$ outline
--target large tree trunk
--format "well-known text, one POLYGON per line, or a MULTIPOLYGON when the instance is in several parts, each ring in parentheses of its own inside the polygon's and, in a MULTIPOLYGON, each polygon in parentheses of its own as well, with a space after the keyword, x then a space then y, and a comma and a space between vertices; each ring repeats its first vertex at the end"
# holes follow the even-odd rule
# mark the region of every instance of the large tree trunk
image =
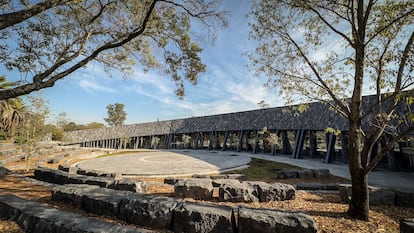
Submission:
POLYGON ((361 220, 368 221, 369 219, 369 200, 368 179, 368 175, 364 174, 363 170, 359 169, 350 169, 352 182, 352 196, 349 205, 348 213, 354 218, 361 220))
POLYGON ((362 166, 362 155, 363 151, 362 144, 362 137, 361 122, 357 120, 350 120, 350 128, 348 141, 349 141, 348 147, 349 159, 349 168, 351 176, 352 189, 352 193, 351 200, 349 204, 348 212, 351 217, 362 220, 367 221, 369 220, 369 202, 368 179, 368 175, 364 171, 364 166, 362 166))

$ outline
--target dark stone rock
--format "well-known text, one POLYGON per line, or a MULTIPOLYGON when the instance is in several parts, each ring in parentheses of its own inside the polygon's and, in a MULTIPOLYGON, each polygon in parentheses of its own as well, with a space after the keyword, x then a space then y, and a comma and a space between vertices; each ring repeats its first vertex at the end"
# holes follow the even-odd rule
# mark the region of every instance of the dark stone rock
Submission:
POLYGON ((81 208, 81 204, 83 195, 94 192, 95 191, 100 189, 100 187, 99 186, 95 186, 82 184, 68 184, 66 185, 58 186, 53 188, 52 191, 52 200, 57 201, 65 201, 70 202, 77 207, 81 208))
POLYGON ((307 179, 313 178, 314 176, 314 174, 312 170, 308 169, 303 169, 305 170, 298 170, 298 178, 307 179))
POLYGON ((0 211, 0 216, 4 216, 8 219, 14 221, 21 227, 24 232, 41 233, 50 233, 54 232, 71 233, 78 233, 82 232, 87 233, 108 233, 112 232, 123 233, 146 233, 150 231, 129 227, 102 221, 92 218, 85 217, 81 215, 73 213, 61 211, 35 202, 25 200, 21 198, 11 195, 0 196, 0 210, 7 210, 7 214, 3 214, 6 212, 0 211))
POLYGON ((279 170, 281 171, 277 171, 276 176, 277 179, 284 179, 297 178, 298 176, 298 170, 279 170))
POLYGON ((201 174, 194 174, 193 173, 192 178, 203 179, 208 179, 211 177, 209 175, 201 174))
POLYGON ((12 172, 8 169, 4 167, 0 166, 0 178, 6 175, 12 174, 12 172))
POLYGON ((327 169, 311 169, 313 173, 315 179, 316 178, 327 178, 331 177, 331 174, 329 170, 327 169))
POLYGON ((211 175, 210 178, 214 180, 215 179, 227 179, 228 177, 228 175, 224 174, 220 174, 218 175, 211 175))
POLYGON ((64 171, 65 172, 69 172, 69 166, 62 165, 58 165, 58 170, 64 171))
POLYGON ((343 203, 349 203, 351 196, 351 191, 352 185, 348 184, 339 184, 338 188, 339 192, 339 195, 343 203))
POLYGON ((246 175, 242 174, 227 174, 227 179, 236 179, 242 181, 246 181, 247 177, 246 179, 246 175))
POLYGON ((83 169, 77 168, 76 173, 80 175, 85 175, 87 171, 83 169))
POLYGON ((232 208, 228 207, 195 203, 185 203, 181 205, 174 209, 174 214, 173 231, 177 233, 184 233, 188 232, 199 233, 203 233, 207 232, 212 233, 227 233, 225 232, 234 233, 234 222, 233 212, 232 208))
POLYGON ((88 193, 84 193, 81 200, 81 208, 86 211, 92 213, 100 215, 114 216, 115 217, 119 215, 119 207, 122 200, 127 197, 129 193, 127 191, 123 191, 123 192, 105 188, 101 188, 99 189, 93 190, 93 192, 88 193))
POLYGON ((139 193, 145 193, 147 190, 147 185, 145 181, 140 181, 124 178, 123 179, 115 181, 114 183, 108 186, 108 188, 119 190, 123 190, 128 191, 139 193))
POLYGON ((242 183, 238 180, 234 179, 213 179, 212 182, 213 187, 217 187, 216 188, 221 186, 222 184, 227 183, 242 183))
POLYGON ((378 188, 370 191, 369 197, 369 201, 370 205, 375 206, 383 206, 381 205, 390 206, 394 206, 395 200, 395 192, 391 190, 379 188, 378 188))
POLYGON ((56 174, 54 171, 54 170, 47 168, 36 168, 34 171, 34 178, 39 180, 51 183, 55 183, 55 180, 56 174))
POLYGON ((177 199, 168 197, 159 196, 157 197, 149 195, 132 195, 127 198, 123 199, 120 205, 118 218, 119 218, 129 223, 135 224, 139 226, 145 226, 158 229, 172 229, 173 213, 173 209, 182 203, 182 200, 177 199))
POLYGON ((179 179, 177 178, 171 177, 167 177, 165 178, 164 179, 164 184, 174 185, 179 179))
POLYGON ((220 184, 219 191, 219 197, 220 201, 239 202, 259 202, 259 193, 255 186, 251 185, 249 185, 249 183, 244 182, 242 183, 237 180, 232 180, 228 179, 226 182, 225 179, 221 185, 220 184))
POLYGON ((410 218, 406 219, 401 219, 400 222, 400 233, 414 233, 414 218, 410 218))
POLYGON ((325 183, 327 184, 321 183, 298 183, 296 186, 298 191, 299 190, 338 190, 339 188, 338 184, 334 183, 325 183))
POLYGON ((410 208, 414 208, 414 193, 403 192, 397 191, 399 192, 395 192, 395 202, 396 206, 406 207, 410 208))
POLYGON ((182 198, 192 198, 196 200, 210 200, 212 199, 213 191, 213 187, 211 179, 185 179, 183 180, 179 180, 175 183, 174 188, 175 197, 182 198))
POLYGON ((270 233, 276 232, 281 233, 317 233, 317 228, 316 224, 310 216, 303 213, 297 212, 292 212, 276 210, 256 209, 248 208, 244 207, 240 207, 239 210, 238 217, 239 233, 249 233, 253 232, 270 233))
POLYGON ((275 183, 271 184, 263 182, 246 182, 251 186, 253 186, 255 190, 258 190, 259 196, 259 201, 261 202, 278 201, 291 200, 295 199, 296 190, 295 189, 292 185, 279 183, 275 183))
POLYGON ((93 185, 97 185, 101 187, 108 187, 114 184, 115 182, 116 181, 112 178, 108 177, 90 177, 85 180, 85 184, 93 185))

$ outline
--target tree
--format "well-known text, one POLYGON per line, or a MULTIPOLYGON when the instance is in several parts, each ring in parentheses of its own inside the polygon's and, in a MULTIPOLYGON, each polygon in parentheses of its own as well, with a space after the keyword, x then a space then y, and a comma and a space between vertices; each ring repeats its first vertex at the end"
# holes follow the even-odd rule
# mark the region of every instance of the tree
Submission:
POLYGON ((107 108, 108 117, 103 119, 108 123, 109 126, 119 126, 123 125, 125 120, 126 120, 126 116, 127 114, 124 109, 125 105, 124 104, 116 103, 115 104, 111 105, 113 104, 108 105, 107 108))
POLYGON ((414 1, 339 0, 341 1, 319 0, 290 1, 286 0, 261 0, 253 3, 251 13, 253 20, 251 24, 251 38, 258 41, 257 49, 248 55, 257 73, 269 76, 268 85, 280 88, 280 93, 290 101, 297 99, 303 102, 311 100, 322 101, 347 119, 349 124, 348 141, 349 167, 352 185, 352 196, 348 211, 353 218, 369 220, 369 207, 368 174, 395 144, 399 140, 413 131, 412 98, 413 94, 414 40, 414 1), (372 90, 377 100, 362 111, 362 95, 364 90, 372 90), (382 145, 381 150, 375 158, 371 158, 371 150, 378 141, 382 145), (398 108, 402 105, 406 108, 398 108))
POLYGON ((184 79, 196 85, 198 74, 205 71, 206 67, 201 61, 199 54, 203 51, 194 39, 205 39, 214 32, 216 27, 220 25, 226 26, 225 12, 219 10, 219 0, 206 1, 202 0, 145 0, 141 1, 131 0, 97 0, 69 1, 44 0, 32 6, 28 1, 3 1, 0 5, 2 9, 0 28, 1 35, 0 42, 0 62, 9 70, 19 72, 24 78, 20 84, 12 88, 0 90, 0 100, 24 95, 45 88, 52 87, 58 81, 93 62, 101 63, 109 75, 111 68, 123 72, 126 77, 132 73, 135 66, 139 63, 145 72, 152 69, 171 76, 176 85, 176 94, 181 98, 184 94, 184 79), (192 26, 197 26, 193 31, 192 26))
POLYGON ((50 113, 48 105, 48 101, 43 97, 41 93, 35 95, 31 95, 27 96, 26 113, 26 119, 24 124, 20 125, 19 133, 22 138, 21 142, 25 142, 31 145, 33 145, 39 141, 43 140, 47 132, 47 127, 45 127, 45 121, 49 114, 50 113))
MULTIPOLYGON (((0 100, 0 129, 2 134, 1 136, 7 139, 13 140, 17 129, 19 125, 25 120, 25 107, 22 99, 18 98, 11 98, 13 99, 0 100)), ((7 89, 17 84, 14 82, 8 82, 5 76, 0 76, 0 90, 7 89)))

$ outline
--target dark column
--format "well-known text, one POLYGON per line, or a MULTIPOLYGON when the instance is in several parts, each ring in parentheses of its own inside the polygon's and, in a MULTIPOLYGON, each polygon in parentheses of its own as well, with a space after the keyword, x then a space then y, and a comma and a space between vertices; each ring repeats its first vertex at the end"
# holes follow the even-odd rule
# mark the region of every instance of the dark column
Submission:
POLYGON ((208 150, 212 150, 213 148, 213 144, 214 132, 210 132, 209 135, 209 139, 208 150))
POLYGON ((396 171, 397 169, 395 155, 396 157, 396 154, 394 150, 395 149, 391 149, 387 154, 388 165, 388 169, 391 171, 396 171))
POLYGON ((317 141, 316 132, 312 130, 309 130, 309 156, 312 158, 316 157, 317 151, 317 141))
POLYGON ((291 153, 291 146, 288 138, 288 134, 287 130, 283 130, 281 131, 282 145, 282 154, 287 154, 291 153))
POLYGON ((225 132, 223 144, 222 151, 228 150, 227 149, 227 142, 228 134, 228 130, 225 131, 225 132))
MULTIPOLYGON (((271 153, 272 155, 276 155, 277 151, 276 150, 276 145, 274 141, 272 142, 270 143, 272 143, 271 148, 271 153)), ((274 134, 275 133, 278 137, 279 133, 279 130, 275 130, 274 134)))
POLYGON ((255 143, 253 149, 253 153, 256 154, 257 152, 259 137, 259 132, 257 129, 256 134, 255 143))
POLYGON ((242 130, 240 130, 239 134, 239 138, 238 143, 237 152, 240 152, 242 150, 243 142, 243 135, 244 131, 242 130))
POLYGON ((335 147, 336 137, 334 134, 330 133, 328 133, 327 136, 327 153, 325 159, 325 163, 327 163, 331 162, 334 156, 335 150, 334 145, 335 147))
POLYGON ((305 130, 301 129, 296 131, 295 144, 294 149, 292 155, 293 158, 298 159, 300 158, 301 153, 303 149, 305 134, 305 130))
POLYGON ((194 145, 194 149, 196 149, 197 151, 199 144, 200 136, 200 132, 196 132, 196 135, 194 145))
POLYGON ((341 131, 341 136, 342 152, 342 160, 344 163, 348 163, 348 141, 347 132, 345 131, 341 131))

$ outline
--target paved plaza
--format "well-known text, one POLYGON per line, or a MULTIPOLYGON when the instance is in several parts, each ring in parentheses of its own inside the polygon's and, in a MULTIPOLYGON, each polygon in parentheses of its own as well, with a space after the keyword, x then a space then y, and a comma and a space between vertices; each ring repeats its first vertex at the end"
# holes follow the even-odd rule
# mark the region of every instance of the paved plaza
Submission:
POLYGON ((150 152, 146 151, 122 155, 110 156, 93 159, 81 162, 75 166, 85 170, 96 170, 107 173, 120 173, 127 176, 150 176, 154 177, 159 176, 186 176, 194 174, 209 174, 222 172, 242 167, 249 163, 251 159, 236 152, 225 152, 194 150, 173 150, 169 151, 156 151, 150 152))
MULTIPOLYGON (((223 151, 187 150, 163 150, 151 152, 143 152, 123 155, 111 156, 88 160, 77 164, 79 168, 87 170, 96 170, 108 173, 121 173, 125 175, 158 177, 163 176, 188 176, 194 174, 211 174, 244 167, 248 164, 253 157, 273 161, 285 163, 311 169, 320 169, 324 168, 329 169, 332 174, 344 178, 350 179, 350 176, 347 164, 338 163, 330 164, 323 163, 322 159, 293 159, 289 156, 285 155, 281 156, 273 156, 265 154, 254 154, 245 152, 223 151)), ((414 173, 402 172, 391 172, 387 170, 376 170, 369 173, 369 184, 375 186, 382 186, 400 190, 414 192, 414 173)))

